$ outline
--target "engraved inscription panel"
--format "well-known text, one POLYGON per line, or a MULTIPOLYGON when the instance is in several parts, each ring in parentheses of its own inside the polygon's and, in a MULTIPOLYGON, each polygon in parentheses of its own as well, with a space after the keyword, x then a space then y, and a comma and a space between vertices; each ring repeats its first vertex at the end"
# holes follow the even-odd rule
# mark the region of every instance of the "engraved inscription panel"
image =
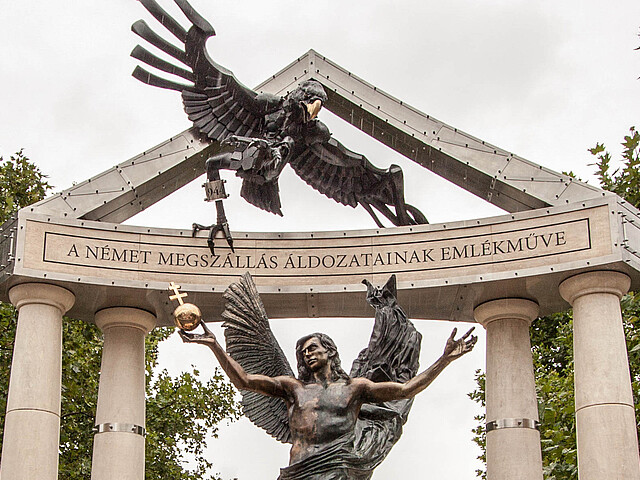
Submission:
POLYGON ((249 270, 259 285, 297 287, 315 285, 333 287, 359 283, 363 278, 384 277, 396 273, 400 282, 443 282, 445 278, 503 274, 550 265, 558 267, 583 259, 606 256, 612 253, 611 237, 607 206, 483 225, 458 227, 432 226, 373 231, 327 232, 312 234, 256 234, 234 235, 236 250, 232 252, 221 243, 214 256, 208 249, 204 238, 193 239, 164 230, 162 234, 134 227, 118 226, 117 230, 89 222, 81 226, 26 219, 23 268, 84 277, 108 278, 132 281, 178 281, 186 283, 226 286, 231 280, 249 270))

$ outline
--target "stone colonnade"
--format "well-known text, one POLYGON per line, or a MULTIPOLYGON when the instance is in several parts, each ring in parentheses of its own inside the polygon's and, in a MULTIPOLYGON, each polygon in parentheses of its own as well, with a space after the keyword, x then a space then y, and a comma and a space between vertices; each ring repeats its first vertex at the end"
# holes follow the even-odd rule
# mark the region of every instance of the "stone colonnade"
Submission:
MULTIPOLYGON (((579 274, 563 281, 559 287, 560 295, 573 306, 575 387, 575 402, 577 431, 579 480, 640 480, 640 460, 628 360, 619 300, 630 288, 630 277, 616 271, 597 271, 579 274)), ((526 299, 510 298, 490 301, 480 305, 474 311, 475 318, 487 331, 486 364, 487 480, 543 480, 538 417, 528 326, 538 314, 538 304, 526 299)))
MULTIPOLYGON (((71 292, 58 286, 39 283, 25 283, 13 287, 9 292, 10 301, 18 310, 18 320, 9 387, 0 473, 1 480, 57 480, 61 397, 62 355, 62 315, 74 305, 75 297, 71 292)), ((144 340, 146 335, 156 324, 156 317, 148 312, 135 308, 115 307, 96 312, 96 324, 104 332, 104 340, 98 397, 91 480, 144 480, 145 422, 145 361, 144 340)))
MULTIPOLYGON (((570 277, 560 285, 560 294, 574 307, 574 344, 579 476, 581 480, 640 480, 640 467, 633 401, 619 299, 629 289, 630 281, 626 275, 610 271, 596 271, 570 277)), ((28 283, 13 287, 9 292, 10 300, 18 309, 18 321, 8 398, 0 475, 0 480, 57 480, 60 410, 62 315, 73 305, 75 298, 68 290, 54 285, 28 283)), ((538 314, 538 305, 532 300, 520 298, 500 298, 478 305, 473 314, 487 331, 486 403, 488 480, 542 480, 542 471, 538 416, 528 326, 538 314)), ((144 388, 144 336, 155 326, 155 316, 136 308, 116 307, 96 312, 96 323, 105 335, 96 420, 92 480, 144 480, 145 393, 144 388)))

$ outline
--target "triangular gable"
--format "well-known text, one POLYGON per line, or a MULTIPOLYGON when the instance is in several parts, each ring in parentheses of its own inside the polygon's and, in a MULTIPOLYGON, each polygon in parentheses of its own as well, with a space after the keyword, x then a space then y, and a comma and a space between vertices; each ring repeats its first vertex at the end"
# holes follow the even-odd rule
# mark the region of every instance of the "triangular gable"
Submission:
MULTIPOLYGON (((310 51, 256 87, 257 91, 284 95, 303 81, 313 78, 324 85, 329 98, 325 108, 372 137, 431 171, 489 202, 509 212, 522 211, 583 201, 605 195, 604 191, 519 157, 443 123, 395 98, 352 74, 320 54, 310 51)), ((203 173, 206 158, 216 153, 218 146, 200 140, 197 129, 191 128, 125 162, 29 207, 31 211, 65 217, 121 223, 192 181, 203 173)))

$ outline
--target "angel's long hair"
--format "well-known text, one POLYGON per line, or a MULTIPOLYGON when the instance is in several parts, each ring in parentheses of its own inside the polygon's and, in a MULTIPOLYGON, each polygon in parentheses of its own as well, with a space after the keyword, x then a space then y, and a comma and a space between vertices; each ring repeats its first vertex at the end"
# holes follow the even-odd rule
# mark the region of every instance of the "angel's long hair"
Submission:
POLYGON ((296 344, 296 354, 298 373, 298 379, 304 383, 309 383, 313 381, 313 372, 307 368, 302 351, 303 345, 311 338, 317 338, 322 346, 328 351, 329 361, 331 368, 331 381, 334 382, 342 379, 348 382, 352 379, 342 368, 337 348, 334 342, 328 335, 321 333, 312 333, 299 339, 296 344))

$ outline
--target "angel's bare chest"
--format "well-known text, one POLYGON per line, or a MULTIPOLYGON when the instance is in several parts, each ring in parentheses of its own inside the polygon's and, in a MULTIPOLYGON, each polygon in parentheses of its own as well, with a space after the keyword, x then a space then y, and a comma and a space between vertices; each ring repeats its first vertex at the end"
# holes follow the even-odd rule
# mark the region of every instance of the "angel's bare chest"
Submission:
POLYGON ((299 408, 304 408, 319 409, 331 411, 338 413, 349 406, 353 399, 354 389, 349 385, 342 383, 331 383, 325 387, 319 384, 311 384, 305 385, 296 392, 296 403, 299 408))
POLYGON ((289 405, 290 426, 294 435, 298 433, 308 437, 315 437, 315 440, 326 440, 327 435, 332 436, 336 434, 341 434, 352 428, 358 413, 359 403, 355 395, 355 389, 350 385, 342 383, 333 383, 325 387, 318 384, 305 385, 296 390, 294 399, 289 405))

